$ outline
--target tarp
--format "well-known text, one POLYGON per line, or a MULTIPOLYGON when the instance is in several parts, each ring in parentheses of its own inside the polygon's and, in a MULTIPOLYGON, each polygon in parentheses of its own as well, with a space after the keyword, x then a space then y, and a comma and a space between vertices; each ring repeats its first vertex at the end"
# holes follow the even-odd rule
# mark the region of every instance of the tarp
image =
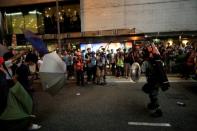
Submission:
POLYGON ((66 65, 58 55, 56 52, 46 54, 43 58, 43 64, 41 64, 39 72, 40 77, 43 89, 48 92, 52 95, 54 95, 65 85, 66 79, 66 65))
POLYGON ((42 39, 37 36, 32 32, 29 30, 23 29, 25 30, 22 30, 25 36, 25 37, 32 45, 39 53, 44 54, 48 53, 48 50, 45 43, 44 43, 42 39))
POLYGON ((0 116, 0 119, 3 120, 16 120, 26 118, 31 116, 29 115, 32 115, 33 102, 31 97, 26 91, 22 85, 18 82, 11 88, 10 89, 8 94, 7 105, 4 111, 0 116))

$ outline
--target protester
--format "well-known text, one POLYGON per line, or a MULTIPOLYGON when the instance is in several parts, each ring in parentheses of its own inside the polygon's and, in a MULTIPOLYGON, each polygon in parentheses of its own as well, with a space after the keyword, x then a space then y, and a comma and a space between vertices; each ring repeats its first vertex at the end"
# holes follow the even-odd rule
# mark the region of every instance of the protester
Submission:
POLYGON ((3 64, 4 60, 3 57, 0 57, 0 114, 5 110, 7 103, 7 97, 9 89, 7 83, 6 78, 6 74, 4 73, 5 71, 2 64, 3 64))
POLYGON ((163 69, 163 66, 161 62, 160 56, 158 50, 157 50, 151 46, 147 47, 146 47, 143 52, 144 52, 143 57, 144 57, 144 61, 142 64, 142 72, 144 72, 146 76, 147 80, 147 82, 142 88, 144 92, 148 94, 150 99, 150 103, 148 104, 148 108, 151 112, 151 116, 156 117, 161 117, 162 115, 163 114, 161 108, 160 110, 159 100, 158 102, 159 88, 160 88, 163 90, 167 90, 169 86, 169 84, 165 73, 163 69))
POLYGON ((84 85, 84 65, 82 57, 80 52, 77 52, 77 56, 74 64, 74 69, 75 67, 77 82, 76 80, 77 85, 85 86, 84 85))
POLYGON ((37 60, 38 72, 40 68, 43 63, 43 60, 44 54, 40 54, 39 57, 38 62, 37 60))
POLYGON ((4 62, 2 64, 4 71, 6 75, 6 78, 8 85, 9 88, 13 86, 14 84, 13 80, 15 73, 16 67, 17 69, 15 62, 16 58, 14 58, 14 54, 13 56, 12 52, 8 52, 3 55, 4 62))
POLYGON ((92 68, 91 59, 91 55, 92 51, 91 53, 91 48, 87 48, 87 53, 85 54, 86 66, 87 78, 87 82, 90 83, 92 79, 92 68))
POLYGON ((33 96, 32 91, 33 91, 30 84, 30 78, 29 80, 30 76, 29 63, 28 59, 24 59, 26 60, 20 64, 20 65, 16 70, 16 77, 17 79, 24 88, 32 97, 33 99, 33 96))
POLYGON ((34 115, 32 115, 32 108, 33 104, 32 99, 30 96, 21 84, 17 81, 15 76, 11 76, 12 72, 11 71, 11 67, 13 60, 10 56, 13 56, 9 54, 10 55, 6 54, 5 53, 4 57, 7 61, 4 61, 3 57, 0 57, 0 130, 3 131, 20 131, 33 130, 41 128, 41 126, 36 124, 32 124, 32 117, 34 117, 34 115), (7 63, 4 62, 8 61, 7 63), (9 83, 13 82, 12 83, 12 84, 9 83))
POLYGON ((38 68, 37 64, 38 60, 38 56, 36 55, 37 54, 31 51, 27 54, 26 59, 28 62, 29 60, 29 67, 32 78, 32 81, 38 79, 38 72, 37 74, 38 68))

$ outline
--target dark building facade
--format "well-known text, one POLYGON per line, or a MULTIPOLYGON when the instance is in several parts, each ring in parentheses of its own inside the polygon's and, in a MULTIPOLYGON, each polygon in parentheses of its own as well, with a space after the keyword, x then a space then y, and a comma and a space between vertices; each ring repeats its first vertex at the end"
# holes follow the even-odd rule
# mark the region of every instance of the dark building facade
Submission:
POLYGON ((23 45, 25 42, 22 30, 20 29, 28 29, 39 35, 48 34, 57 34, 57 20, 59 20, 60 29, 60 33, 77 32, 81 32, 80 7, 80 1, 78 0, 59 0, 58 3, 58 8, 59 10, 57 14, 57 8, 56 1, 54 0, 48 0, 38 1, 38 0, 30 2, 25 1, 21 0, 21 1, 11 0, 13 1, 9 3, 5 1, 1 1, 0 4, 0 10, 1 14, 0 21, 1 19, 0 28, 1 33, 0 36, 2 42, 4 40, 6 44, 11 45, 12 39, 12 34, 16 34, 17 39, 17 43, 23 45), (16 4, 20 2, 20 6, 19 4, 16 4))

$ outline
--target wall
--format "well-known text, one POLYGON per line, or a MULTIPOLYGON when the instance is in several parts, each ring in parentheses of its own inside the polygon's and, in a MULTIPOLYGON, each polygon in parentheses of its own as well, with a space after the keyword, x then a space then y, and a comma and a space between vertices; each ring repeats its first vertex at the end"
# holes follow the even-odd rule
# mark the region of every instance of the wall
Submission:
POLYGON ((156 32, 160 32, 183 31, 197 31, 197 0, 80 0, 81 12, 81 21, 82 31, 106 30, 108 29, 129 28, 136 28, 137 33, 156 32))

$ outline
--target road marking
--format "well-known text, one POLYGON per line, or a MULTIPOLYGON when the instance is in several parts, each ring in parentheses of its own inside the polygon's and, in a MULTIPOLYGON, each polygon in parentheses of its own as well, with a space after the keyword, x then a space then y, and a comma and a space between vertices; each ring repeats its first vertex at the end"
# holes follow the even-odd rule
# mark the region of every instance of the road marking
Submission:
POLYGON ((131 83, 129 82, 133 83, 137 83, 133 81, 130 80, 128 81, 121 80, 123 81, 120 80, 118 81, 112 81, 110 82, 121 83, 129 83, 127 82, 131 83))
MULTIPOLYGON (((135 82, 131 80, 115 80, 117 81, 108 80, 108 82, 113 83, 141 83, 142 82, 143 83, 147 81, 145 80, 140 80, 136 82, 135 82)), ((191 83, 189 82, 194 83, 192 82, 196 83, 197 83, 197 81, 193 80, 169 80, 170 83, 174 83, 178 82, 181 83, 179 82, 183 83, 181 82, 191 83)))
POLYGON ((154 123, 140 122, 128 122, 128 125, 141 126, 160 126, 167 127, 171 127, 171 124, 167 123, 154 123))

